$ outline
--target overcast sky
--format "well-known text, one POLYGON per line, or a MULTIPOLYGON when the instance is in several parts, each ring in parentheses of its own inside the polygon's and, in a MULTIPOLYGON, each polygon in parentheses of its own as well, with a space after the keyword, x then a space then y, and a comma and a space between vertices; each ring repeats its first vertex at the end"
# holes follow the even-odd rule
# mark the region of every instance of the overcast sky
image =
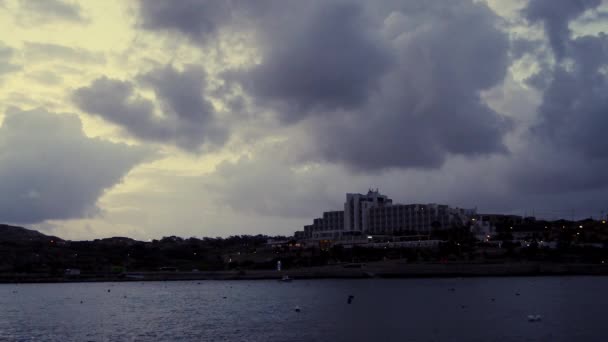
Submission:
POLYGON ((166 236, 225 236, 237 234, 291 234, 326 210, 341 210, 345 192, 365 192, 374 187, 401 203, 442 203, 462 207, 477 207, 479 212, 535 215, 547 218, 598 216, 608 212, 608 40, 608 0, 308 0, 133 0, 0 0, 0 222, 23 225, 73 240, 117 236, 148 239, 166 236))

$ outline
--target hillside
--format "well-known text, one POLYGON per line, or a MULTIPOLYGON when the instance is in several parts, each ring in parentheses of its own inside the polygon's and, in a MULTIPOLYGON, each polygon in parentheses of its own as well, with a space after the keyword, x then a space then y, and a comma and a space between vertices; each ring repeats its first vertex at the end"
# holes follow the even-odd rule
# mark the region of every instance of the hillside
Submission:
POLYGON ((27 229, 22 227, 0 224, 0 242, 11 242, 34 241, 46 241, 48 240, 63 241, 63 240, 54 236, 50 236, 46 235, 34 230, 27 229))

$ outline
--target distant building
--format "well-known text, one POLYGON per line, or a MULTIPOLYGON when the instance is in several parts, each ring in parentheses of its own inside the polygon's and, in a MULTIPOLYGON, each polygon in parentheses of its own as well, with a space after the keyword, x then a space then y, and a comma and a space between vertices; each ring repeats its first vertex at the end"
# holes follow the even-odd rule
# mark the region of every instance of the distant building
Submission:
POLYGON ((343 211, 334 211, 324 212, 322 218, 313 219, 313 224, 304 226, 304 230, 295 234, 303 239, 324 240, 337 240, 343 237, 352 237, 368 234, 379 235, 386 234, 393 235, 412 232, 421 233, 428 233, 434 230, 448 229, 454 226, 461 226, 468 222, 472 216, 476 214, 475 209, 467 209, 453 208, 446 205, 432 204, 393 204, 393 200, 384 195, 380 194, 378 190, 370 189, 367 194, 347 193, 343 211))
POLYGON ((392 204, 392 200, 386 196, 379 193, 377 189, 375 190, 370 189, 366 195, 355 193, 346 193, 346 201, 344 205, 344 230, 355 231, 365 231, 368 225, 369 219, 368 212, 370 208, 384 207, 392 204))
POLYGON ((330 211, 323 213, 323 217, 314 219, 312 225, 308 225, 304 227, 304 235, 307 238, 313 238, 317 239, 328 238, 334 238, 340 235, 340 234, 344 229, 344 211, 330 211))
POLYGON ((366 225, 366 233, 375 234, 392 234, 404 232, 411 232, 428 233, 434 230, 447 229, 453 226, 461 226, 468 220, 464 210, 450 207, 446 205, 430 204, 397 204, 395 205, 372 207, 368 209, 368 221, 366 225))

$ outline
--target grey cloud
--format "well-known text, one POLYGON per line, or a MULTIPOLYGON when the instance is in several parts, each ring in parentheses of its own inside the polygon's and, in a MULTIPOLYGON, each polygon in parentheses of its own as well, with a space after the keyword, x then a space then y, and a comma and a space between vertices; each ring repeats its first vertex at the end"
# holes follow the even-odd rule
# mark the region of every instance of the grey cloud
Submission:
POLYGON ((554 146, 548 145, 544 142, 536 140, 537 144, 528 146, 525 151, 521 151, 509 167, 506 176, 508 181, 517 191, 527 194, 547 194, 551 195, 570 194, 603 189, 608 185, 604 170, 608 167, 608 159, 596 159, 590 160, 575 150, 567 149, 557 150, 554 146))
POLYGON ((247 70, 240 70, 226 73, 227 80, 239 83, 258 107, 274 110, 283 123, 306 122, 301 126, 309 131, 310 140, 299 143, 313 145, 313 151, 304 156, 344 164, 361 171, 398 167, 439 167, 450 154, 477 156, 508 152, 501 139, 511 128, 511 121, 489 108, 480 97, 480 92, 499 84, 504 79, 509 63, 509 44, 506 34, 497 28, 499 18, 483 3, 461 0, 448 2, 383 2, 377 5, 354 1, 330 2, 274 2, 255 26, 262 59, 260 63, 247 70))
POLYGON ((194 66, 188 66, 182 72, 168 66, 137 77, 143 84, 152 88, 160 102, 162 116, 155 115, 154 103, 138 95, 132 82, 115 80, 103 77, 92 82, 90 86, 77 89, 72 96, 74 102, 81 110, 99 116, 124 128, 129 132, 140 139, 159 142, 171 142, 184 149, 192 151, 198 151, 204 143, 222 144, 226 138, 227 132, 217 121, 213 107, 203 95, 205 84, 205 74, 202 69, 194 66))
POLYGON ((608 77, 604 71, 608 66, 608 36, 603 33, 593 36, 587 34, 573 39, 567 26, 586 9, 594 8, 600 4, 596 1, 560 2, 548 2, 536 1, 530 3, 527 11, 530 17, 545 21, 545 28, 555 54, 560 60, 552 65, 544 65, 541 71, 533 80, 542 84, 542 102, 538 109, 538 122, 531 127, 526 137, 527 149, 519 158, 512 162, 518 167, 510 174, 510 180, 519 190, 543 193, 572 193, 604 189, 608 184, 604 171, 608 165, 608 143, 603 137, 608 126, 608 77))
POLYGON ((195 146, 204 138, 210 141, 221 143, 225 140, 225 132, 214 120, 216 114, 212 105, 203 94, 206 90, 206 72, 199 66, 189 65, 181 72, 170 66, 160 69, 154 70, 147 74, 143 75, 139 78, 143 84, 152 88, 163 104, 163 112, 172 113, 177 120, 179 132, 188 137, 192 137, 192 143, 185 143, 195 146))
POLYGON ((518 38, 520 39, 513 39, 511 42, 510 51, 511 55, 514 60, 518 59, 522 57, 528 53, 536 53, 540 50, 544 43, 540 40, 536 40, 524 39, 518 38))
POLYGON ((85 217, 96 212, 96 202, 103 192, 121 181, 131 168, 152 155, 148 151, 123 145, 86 137, 82 129, 80 120, 76 115, 48 113, 41 109, 30 111, 22 111, 14 109, 7 111, 0 133, 0 221, 15 223, 33 223, 51 219, 65 219, 85 217))
POLYGON ((29 15, 33 16, 35 20, 31 20, 37 23, 50 20, 63 20, 77 22, 83 22, 85 19, 82 13, 80 6, 77 4, 62 0, 20 0, 20 7, 29 15))
POLYGON ((10 47, 5 45, 0 41, 0 77, 5 74, 21 70, 21 66, 13 63, 12 64, 11 60, 14 54, 14 49, 10 47))
POLYGON ((100 64, 105 63, 105 56, 101 53, 94 53, 90 51, 82 49, 69 47, 55 44, 34 42, 26 42, 24 46, 24 52, 26 59, 34 61, 47 61, 55 59, 65 62, 84 63, 95 63, 100 64))
POLYGON ((152 102, 137 95, 134 86, 131 82, 111 79, 104 76, 93 81, 90 86, 80 88, 74 91, 72 98, 75 104, 82 110, 88 113, 97 115, 113 123, 125 128, 131 133, 137 137, 147 140, 155 140, 160 141, 169 139, 172 134, 169 127, 161 123, 162 119, 154 115, 154 106, 152 102))
POLYGON ((542 22, 544 26, 551 45, 557 58, 560 59, 565 55, 566 45, 570 38, 571 32, 568 25, 570 21, 576 18, 589 9, 595 8, 601 4, 601 0, 531 0, 528 5, 523 11, 524 16, 529 20, 533 22, 542 22))
POLYGON ((602 34, 596 37, 587 36, 578 38, 569 42, 571 52, 569 53, 572 63, 569 67, 556 66, 551 73, 551 81, 543 96, 543 102, 539 109, 542 120, 540 124, 533 128, 532 132, 549 140, 557 146, 564 148, 571 148, 591 159, 603 159, 608 158, 608 144, 603 137, 608 126, 608 118, 606 114, 608 110, 608 78, 602 70, 608 66, 608 36, 602 34))
POLYGON ((355 108, 364 103, 375 88, 379 79, 388 68, 391 62, 391 52, 380 38, 377 27, 373 27, 358 3, 344 2, 325 2, 316 7, 290 3, 286 6, 294 11, 277 11, 273 25, 263 25, 259 37, 262 50, 262 63, 252 69, 238 74, 238 78, 248 93, 254 96, 256 100, 277 108, 281 118, 287 122, 296 122, 312 112, 355 108))
POLYGON ((484 6, 463 1, 452 7, 447 5, 438 12, 423 12, 423 17, 408 18, 408 13, 394 14, 391 30, 394 37, 390 42, 397 61, 386 73, 377 89, 371 93, 368 101, 361 106, 337 115, 313 118, 310 130, 317 150, 326 160, 342 162, 354 169, 362 171, 398 167, 439 167, 449 154, 476 156, 507 152, 501 137, 511 128, 510 120, 494 112, 480 99, 480 91, 498 84, 503 80, 508 66, 508 42, 504 33, 495 28, 495 15, 484 6), (432 22, 440 20, 440 25, 426 25, 410 27, 412 22, 432 22), (452 37, 468 37, 464 41, 452 37))
POLYGON ((141 21, 142 28, 150 30, 167 30, 180 32, 194 41, 202 43, 215 33, 218 29, 230 16, 230 2, 221 0, 193 0, 171 1, 140 0, 139 3, 141 21))

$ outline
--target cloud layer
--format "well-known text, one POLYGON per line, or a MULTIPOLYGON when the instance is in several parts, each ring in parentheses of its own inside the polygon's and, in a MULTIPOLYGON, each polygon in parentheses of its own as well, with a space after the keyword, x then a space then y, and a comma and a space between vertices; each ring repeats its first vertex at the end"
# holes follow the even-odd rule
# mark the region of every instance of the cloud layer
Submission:
POLYGON ((54 114, 42 110, 22 111, 13 108, 7 114, 0 129, 0 218, 2 222, 22 223, 34 223, 52 219, 65 219, 82 217, 95 213, 97 201, 104 191, 119 183, 129 170, 150 156, 145 150, 86 137, 83 133, 80 121, 77 116, 68 114, 54 114))
POLYGON ((0 8, 1 27, 11 32, 0 44, 0 111, 12 105, 28 110, 10 112, 3 120, 0 152, 0 188, 3 219, 30 222, 61 219, 51 224, 89 231, 125 229, 152 237, 172 229, 171 234, 262 232, 290 233, 325 209, 339 209, 345 192, 377 187, 401 202, 440 202, 495 212, 528 213, 551 209, 599 212, 607 199, 608 145, 602 135, 608 127, 608 25, 605 0, 527 0, 506 2, 494 0, 387 0, 378 2, 353 0, 276 0, 90 1, 68 0, 30 1, 10 0, 0 8), (149 149, 157 150, 162 159, 142 165, 149 149), (107 216, 89 215, 99 209, 107 216), (108 141, 128 141, 129 146, 108 141))
POLYGON ((205 71, 197 66, 188 66, 183 71, 179 71, 169 65, 141 75, 137 78, 143 85, 152 89, 160 103, 160 114, 155 113, 155 103, 139 95, 135 84, 130 81, 124 81, 102 77, 95 80, 88 86, 75 90, 72 96, 74 103, 83 111, 95 115, 120 126, 136 137, 148 141, 173 143, 186 150, 198 151, 205 142, 222 143, 226 138, 226 132, 215 119, 215 111, 210 102, 204 97, 205 87, 205 71))

